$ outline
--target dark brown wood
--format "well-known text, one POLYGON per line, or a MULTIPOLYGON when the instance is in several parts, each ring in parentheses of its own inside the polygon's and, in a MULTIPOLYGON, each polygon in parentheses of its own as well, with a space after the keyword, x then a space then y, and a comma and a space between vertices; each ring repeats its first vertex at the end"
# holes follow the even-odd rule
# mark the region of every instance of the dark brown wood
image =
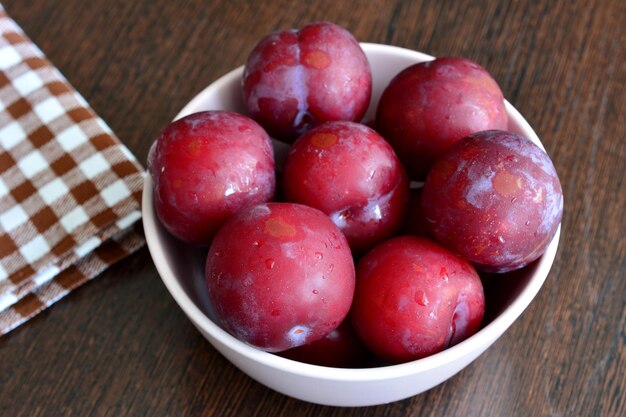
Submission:
POLYGON ((539 134, 560 175, 565 195, 565 211, 560 249, 548 281, 527 311, 493 347, 457 376, 427 393, 389 405, 359 409, 322 407, 287 398, 249 379, 226 361, 196 331, 163 287, 146 249, 125 260, 0 341, 0 416, 98 415, 107 416, 479 416, 626 416, 626 65, 626 2, 619 0, 428 2, 414 1, 261 1, 73 0, 3 0, 5 8, 140 159, 144 161, 153 138, 189 99, 216 78, 242 63, 257 40, 274 29, 300 26, 312 20, 326 19, 345 26, 361 41, 388 43, 438 55, 457 55, 474 59, 487 68, 499 82, 507 98, 522 112, 539 134))

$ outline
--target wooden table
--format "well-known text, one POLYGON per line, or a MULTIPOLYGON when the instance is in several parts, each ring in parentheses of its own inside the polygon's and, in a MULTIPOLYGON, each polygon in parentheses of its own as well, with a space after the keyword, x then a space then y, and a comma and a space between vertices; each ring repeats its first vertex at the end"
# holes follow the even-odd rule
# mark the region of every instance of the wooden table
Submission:
POLYGON ((561 244, 549 278, 531 306, 495 345, 458 375, 427 393, 385 406, 356 409, 321 407, 285 397, 251 380, 219 355, 189 322, 163 286, 145 247, 0 341, 0 416, 106 415, 111 416, 514 416, 626 416, 626 129, 626 2, 619 0, 431 2, 387 1, 262 1, 70 0, 3 0, 6 10, 143 162, 154 137, 188 100, 213 80, 242 63, 257 40, 274 29, 297 27, 314 20, 331 20, 347 28, 361 41, 393 44, 437 55, 463 56, 478 61, 496 77, 506 96, 536 129, 559 172, 566 198, 561 244))

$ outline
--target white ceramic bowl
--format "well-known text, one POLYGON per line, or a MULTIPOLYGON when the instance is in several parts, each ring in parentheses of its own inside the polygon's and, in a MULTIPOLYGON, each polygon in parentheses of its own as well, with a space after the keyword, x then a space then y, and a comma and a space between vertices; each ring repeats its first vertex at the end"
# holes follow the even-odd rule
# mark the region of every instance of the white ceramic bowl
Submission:
MULTIPOLYGON (((204 286, 204 263, 206 250, 192 248, 173 238, 160 224, 154 212, 152 182, 148 175, 143 192, 143 222, 149 250, 161 278, 175 300, 192 322, 214 347, 238 368, 259 382, 277 391, 302 400, 320 404, 340 406, 362 406, 386 403, 410 397, 432 388, 454 375, 470 363, 500 337, 528 306, 546 279, 556 254, 560 233, 560 227, 545 253, 538 261, 507 278, 507 283, 496 289, 498 300, 487 299, 488 311, 482 329, 470 338, 446 350, 426 358, 403 364, 365 369, 340 369, 305 364, 260 351, 241 342, 222 329, 212 318, 212 312, 204 286)), ((385 45, 364 43, 362 46, 371 64, 373 76, 373 96, 366 118, 372 118, 379 98, 384 88, 395 74, 409 65, 434 58, 419 52, 385 45)), ((243 66, 220 78, 200 93, 178 114, 176 119, 201 110, 227 110, 245 113, 240 91, 243 66)), ((506 107, 509 118, 509 129, 525 136, 543 148, 536 134, 516 109, 507 102, 506 107)), ((277 160, 284 154, 285 146, 277 145, 277 160)))

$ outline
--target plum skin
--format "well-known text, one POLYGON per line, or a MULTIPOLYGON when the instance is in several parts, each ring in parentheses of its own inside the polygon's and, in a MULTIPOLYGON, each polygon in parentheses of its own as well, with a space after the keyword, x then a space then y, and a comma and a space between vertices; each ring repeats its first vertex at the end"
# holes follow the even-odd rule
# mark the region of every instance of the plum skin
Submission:
POLYGON ((408 196, 408 180, 401 164, 390 145, 375 131, 366 126, 352 122, 327 122, 303 134, 294 144, 288 154, 284 165, 283 190, 287 200, 304 204, 320 209, 330 217, 346 236, 355 255, 361 254, 397 231, 403 219, 408 196))
POLYGON ((493 130, 472 134, 455 145, 439 159, 430 172, 424 185, 422 200, 423 209, 427 219, 427 226, 434 237, 454 252, 474 263, 477 268, 490 272, 505 272, 524 267, 542 255, 555 234, 562 217, 563 209, 563 196, 560 181, 551 160, 545 152, 527 138, 512 132, 493 130))
POLYGON ((423 238, 411 236, 400 236, 388 240, 377 246, 360 259, 357 266, 355 295, 349 318, 361 340, 378 356, 392 363, 401 363, 425 357, 458 343, 475 333, 479 328, 484 314, 485 300, 482 284, 474 268, 467 262, 433 241, 423 238))
POLYGON ((344 320, 342 324, 323 338, 308 344, 280 352, 280 356, 297 361, 315 365, 339 368, 356 368, 365 367, 371 358, 371 354, 359 339, 354 330, 348 321, 344 320))
POLYGON ((475 62, 463 58, 443 57, 432 61, 415 64, 405 69, 395 76, 383 92, 377 108, 376 122, 379 133, 389 141, 404 164, 411 179, 423 181, 433 162, 454 143, 471 133, 492 129, 505 129, 509 126, 502 91, 497 83, 487 71, 475 62))
POLYGON ((209 244, 216 231, 226 219, 244 207, 268 201, 272 198, 275 190, 275 167, 272 143, 266 132, 254 120, 239 114, 221 111, 205 111, 192 114, 171 123, 161 132, 151 147, 148 158, 148 168, 154 183, 154 200, 157 217, 169 232, 181 240, 200 246, 209 244))
POLYGON ((267 203, 244 209, 229 220, 215 236, 207 255, 205 275, 208 294, 218 320, 226 330, 245 343, 269 352, 278 352, 309 343, 322 338, 339 326, 349 311, 354 291, 354 265, 348 244, 344 236, 326 215, 316 209, 294 203, 267 203))
POLYGON ((357 40, 345 29, 329 22, 314 22, 298 30, 286 30, 274 32, 260 41, 251 52, 245 64, 242 86, 245 104, 251 117, 258 121, 274 138, 290 143, 307 130, 326 121, 338 120, 359 121, 365 113, 371 97, 372 79, 369 63, 357 40))

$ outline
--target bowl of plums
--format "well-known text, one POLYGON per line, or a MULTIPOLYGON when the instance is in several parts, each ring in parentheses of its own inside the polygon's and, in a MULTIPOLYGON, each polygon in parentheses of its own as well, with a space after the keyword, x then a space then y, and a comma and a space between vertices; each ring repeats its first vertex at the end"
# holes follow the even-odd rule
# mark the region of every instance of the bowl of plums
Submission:
POLYGON ((555 169, 534 130, 505 98, 496 80, 480 65, 463 57, 435 57, 394 46, 358 42, 348 30, 329 22, 314 22, 298 29, 279 30, 260 40, 242 66, 217 79, 185 106, 171 123, 165 122, 150 150, 143 199, 143 222, 150 253, 164 284, 191 322, 225 358, 253 379, 281 393, 313 403, 338 406, 363 406, 387 403, 417 395, 452 377, 492 345, 526 309, 545 281, 557 251, 563 207, 562 189, 555 169))

